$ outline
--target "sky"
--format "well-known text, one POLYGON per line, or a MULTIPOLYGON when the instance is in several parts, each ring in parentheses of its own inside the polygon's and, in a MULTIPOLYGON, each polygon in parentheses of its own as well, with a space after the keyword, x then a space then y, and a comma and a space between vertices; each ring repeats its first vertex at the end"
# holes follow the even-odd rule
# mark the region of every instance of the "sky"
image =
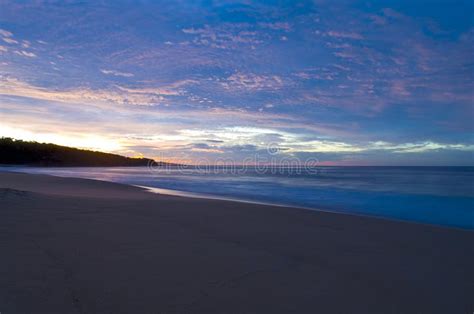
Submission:
POLYGON ((0 1, 0 136, 86 148, 137 157, 144 156, 161 160, 192 163, 217 163, 223 160, 246 163, 251 159, 274 162, 290 158, 302 160, 312 159, 323 165, 474 165, 473 109, 474 83, 474 9, 472 1, 443 0, 379 1, 179 1, 0 1))

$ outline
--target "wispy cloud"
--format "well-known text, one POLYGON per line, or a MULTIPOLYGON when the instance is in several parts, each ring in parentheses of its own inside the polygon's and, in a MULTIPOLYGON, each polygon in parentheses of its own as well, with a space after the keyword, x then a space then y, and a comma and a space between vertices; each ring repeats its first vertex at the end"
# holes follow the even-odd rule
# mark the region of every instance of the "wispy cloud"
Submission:
POLYGON ((2 40, 7 43, 12 44, 17 44, 20 43, 16 40, 9 37, 3 37, 2 40))
POLYGON ((34 58, 38 56, 33 52, 25 49, 31 48, 31 43, 29 40, 13 39, 14 36, 12 32, 2 29, 0 29, 0 36, 4 36, 1 38, 5 43, 9 44, 9 49, 5 46, 0 46, 0 52, 6 53, 10 51, 14 54, 24 57, 34 58))
POLYGON ((144 105, 149 106, 162 104, 166 99, 164 96, 172 94, 169 90, 151 89, 130 89, 117 86, 118 87, 107 89, 101 89, 79 88, 64 90, 53 90, 41 87, 31 85, 13 78, 5 77, 1 79, 0 94, 46 100, 73 103, 81 103, 93 101, 103 103, 111 103, 125 105, 144 105))
POLYGON ((274 22, 272 23, 259 23, 259 26, 264 28, 268 28, 274 30, 282 30, 288 32, 291 30, 291 25, 287 22, 274 22))
POLYGON ((183 88, 187 85, 199 84, 199 82, 195 80, 182 80, 176 82, 158 87, 142 88, 133 88, 117 87, 122 91, 132 94, 147 95, 172 96, 184 95, 187 92, 183 88))
POLYGON ((363 36, 357 33, 353 32, 335 31, 330 31, 326 33, 328 36, 337 38, 346 39, 350 39, 359 40, 363 39, 363 36))
POLYGON ((459 144, 439 143, 431 141, 423 141, 425 142, 414 143, 410 143, 396 144, 384 142, 375 142, 370 145, 367 149, 376 150, 385 150, 392 151, 395 153, 420 153, 432 151, 443 150, 474 151, 474 145, 470 144, 465 144, 457 143, 459 144))
POLYGON ((252 46, 261 44, 264 42, 259 37, 258 33, 254 31, 246 24, 222 24, 216 27, 212 27, 206 24, 204 27, 198 28, 191 27, 182 29, 183 33, 196 36, 192 39, 192 43, 197 45, 208 46, 212 48, 225 49, 233 49, 237 48, 241 45, 252 46))
POLYGON ((103 74, 110 75, 124 77, 132 77, 135 75, 131 73, 117 71, 115 70, 110 70, 102 69, 100 70, 103 74))
POLYGON ((409 156, 454 152, 450 156, 467 156, 472 142, 472 100, 474 96, 472 57, 474 33, 471 23, 461 14, 462 6, 439 5, 447 12, 443 17, 415 9, 419 4, 398 3, 396 9, 384 8, 372 1, 347 6, 345 2, 309 1, 289 4, 247 1, 242 4, 204 5, 200 3, 148 1, 132 8, 130 3, 120 2, 113 6, 83 3, 80 7, 39 2, 26 5, 5 3, 2 7, 0 37, 0 84, 2 124, 32 132, 67 134, 68 140, 88 130, 107 139, 121 139, 120 147, 159 147, 173 154, 189 150, 196 154, 237 154, 262 149, 270 139, 285 147, 285 153, 333 156, 372 155, 382 161, 386 157, 403 159, 409 156), (206 134, 182 133, 183 129, 206 134), (450 16, 459 16, 460 21, 451 20, 450 16), (65 16, 69 23, 61 22, 65 16), (209 138, 220 142, 210 143, 209 138))
POLYGON ((37 57, 34 53, 23 50, 15 50, 14 53, 21 56, 32 58, 37 57))
POLYGON ((12 37, 13 35, 14 34, 9 31, 2 29, 0 29, 0 35, 4 37, 12 37))
POLYGON ((275 90, 280 89, 283 85, 283 79, 276 75, 271 76, 239 73, 235 73, 228 77, 225 81, 221 83, 224 88, 228 90, 237 90, 254 91, 271 90, 275 90))

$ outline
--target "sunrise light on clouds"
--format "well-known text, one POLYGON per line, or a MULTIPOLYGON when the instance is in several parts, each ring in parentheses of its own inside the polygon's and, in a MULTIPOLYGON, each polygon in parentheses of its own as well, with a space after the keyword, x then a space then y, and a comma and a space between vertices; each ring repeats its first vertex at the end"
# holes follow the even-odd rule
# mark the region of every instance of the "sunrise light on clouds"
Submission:
POLYGON ((275 5, 270 3, 218 1, 211 5, 194 1, 152 2, 58 2, 25 4, 5 1, 0 13, 0 129, 3 136, 114 152, 132 156, 140 155, 192 162, 201 158, 213 159, 224 156, 240 160, 251 154, 264 154, 268 145, 277 145, 281 156, 316 157, 323 163, 338 164, 463 165, 472 164, 473 145, 472 136, 473 64, 474 32, 472 24, 472 2, 434 2, 430 5, 408 1, 384 2, 306 1, 275 5))

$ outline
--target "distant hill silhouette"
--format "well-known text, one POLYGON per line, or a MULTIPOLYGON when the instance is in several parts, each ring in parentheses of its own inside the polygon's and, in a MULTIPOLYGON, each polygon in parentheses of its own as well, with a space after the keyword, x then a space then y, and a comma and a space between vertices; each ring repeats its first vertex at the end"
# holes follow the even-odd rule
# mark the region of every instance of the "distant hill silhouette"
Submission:
POLYGON ((156 163, 154 160, 145 158, 131 158, 113 154, 67 147, 58 145, 18 140, 4 137, 0 139, 0 164, 17 165, 48 166, 82 166, 97 167, 101 166, 105 167, 110 166, 146 166, 152 163, 155 165, 163 165, 166 163, 156 163))

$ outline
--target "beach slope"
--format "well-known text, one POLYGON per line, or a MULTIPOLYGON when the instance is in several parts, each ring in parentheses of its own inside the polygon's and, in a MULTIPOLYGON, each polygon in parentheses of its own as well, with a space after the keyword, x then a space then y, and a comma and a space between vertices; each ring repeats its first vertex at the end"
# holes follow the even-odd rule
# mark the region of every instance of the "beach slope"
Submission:
POLYGON ((99 181, 17 173, 0 172, 0 313, 9 313, 285 313, 473 313, 474 232, 371 218, 282 207, 157 195, 135 187, 99 181))

